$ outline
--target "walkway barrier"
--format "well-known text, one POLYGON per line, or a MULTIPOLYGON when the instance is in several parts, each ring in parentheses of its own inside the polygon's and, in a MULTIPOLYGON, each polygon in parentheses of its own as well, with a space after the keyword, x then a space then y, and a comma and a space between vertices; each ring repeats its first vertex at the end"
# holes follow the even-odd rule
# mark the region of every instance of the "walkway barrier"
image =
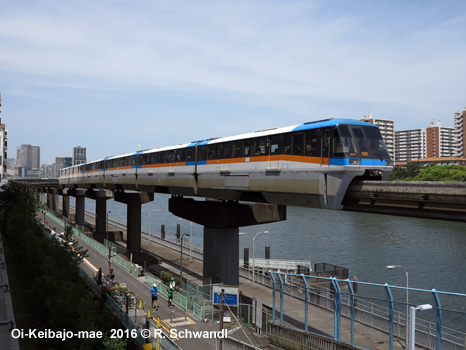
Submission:
POLYGON ((331 339, 308 333, 292 328, 275 324, 271 324, 270 327, 271 331, 269 337, 271 344, 280 348, 289 349, 296 349, 309 350, 313 349, 328 350, 333 350, 337 349, 342 350, 355 350, 366 349, 341 342, 338 342, 331 339))
MULTIPOLYGON (((304 321, 304 330, 307 330, 308 324, 307 316, 309 311, 306 302, 314 304, 333 312, 334 324, 334 340, 340 341, 341 318, 344 317, 350 320, 351 328, 351 339, 350 344, 354 344, 354 326, 355 322, 386 333, 389 343, 393 344, 394 338, 404 339, 406 334, 405 317, 401 317, 402 313, 395 310, 395 306, 403 309, 406 305, 404 297, 407 288, 358 281, 340 280, 333 278, 300 275, 269 271, 273 281, 273 323, 283 324, 283 314, 287 312, 282 307, 283 294, 287 294, 305 300, 304 321), (324 281, 332 285, 332 290, 321 288, 324 281), (304 282, 300 285, 289 283, 300 279, 304 282), (367 301, 375 299, 377 303, 367 301), (353 292, 358 287, 358 293, 353 292), (364 293, 370 289, 371 293, 364 293), (379 295, 376 299, 373 295, 379 295)), ((408 288, 410 294, 410 306, 428 303, 433 304, 433 310, 424 312, 422 317, 437 320, 433 322, 418 317, 416 323, 416 345, 429 349, 436 349, 453 350, 466 349, 466 333, 453 329, 452 326, 464 326, 466 322, 466 311, 462 310, 466 300, 466 294, 452 293, 408 288), (455 310, 450 308, 442 308, 442 303, 451 304, 454 297, 459 307, 455 310), (415 300, 417 304, 411 304, 415 300), (444 317, 448 313, 449 318, 444 317), (450 327, 445 326, 450 323, 450 327)))
MULTIPOLYGON (((58 224, 62 226, 66 226, 67 225, 71 226, 73 230, 73 234, 79 237, 94 249, 103 255, 108 257, 109 251, 108 247, 103 245, 79 230, 68 223, 52 214, 46 213, 47 217, 54 221, 58 224)), ((120 266, 136 277, 140 277, 142 268, 131 263, 118 255, 112 256, 112 261, 120 266)))

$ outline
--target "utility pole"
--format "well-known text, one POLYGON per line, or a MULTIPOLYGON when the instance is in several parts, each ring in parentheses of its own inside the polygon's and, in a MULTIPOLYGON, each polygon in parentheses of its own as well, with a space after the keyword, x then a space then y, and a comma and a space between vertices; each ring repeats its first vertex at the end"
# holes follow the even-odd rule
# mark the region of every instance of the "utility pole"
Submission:
MULTIPOLYGON (((220 301, 221 301, 220 306, 220 334, 224 334, 222 332, 224 326, 223 322, 224 310, 224 289, 221 290, 220 301)), ((220 337, 219 346, 219 350, 223 350, 223 337, 220 337)))

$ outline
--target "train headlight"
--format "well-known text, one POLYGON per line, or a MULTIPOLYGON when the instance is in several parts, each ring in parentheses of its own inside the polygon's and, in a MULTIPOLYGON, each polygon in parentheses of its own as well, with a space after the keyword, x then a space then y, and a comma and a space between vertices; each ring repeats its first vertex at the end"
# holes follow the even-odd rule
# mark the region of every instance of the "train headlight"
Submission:
POLYGON ((393 161, 385 161, 385 165, 388 166, 393 166, 393 161))
POLYGON ((360 165, 360 160, 358 159, 349 159, 349 165, 360 165))

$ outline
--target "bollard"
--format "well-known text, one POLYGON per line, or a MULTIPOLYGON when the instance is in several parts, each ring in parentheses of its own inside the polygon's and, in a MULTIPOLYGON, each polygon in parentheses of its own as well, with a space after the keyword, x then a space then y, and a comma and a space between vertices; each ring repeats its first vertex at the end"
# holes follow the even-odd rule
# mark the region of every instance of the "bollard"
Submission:
POLYGON ((165 225, 161 225, 161 237, 164 241, 165 239, 165 225))
POLYGON ((265 259, 268 260, 270 259, 270 246, 265 246, 265 259))
POLYGON ((249 269, 249 248, 244 248, 244 262, 243 266, 245 269, 249 269))

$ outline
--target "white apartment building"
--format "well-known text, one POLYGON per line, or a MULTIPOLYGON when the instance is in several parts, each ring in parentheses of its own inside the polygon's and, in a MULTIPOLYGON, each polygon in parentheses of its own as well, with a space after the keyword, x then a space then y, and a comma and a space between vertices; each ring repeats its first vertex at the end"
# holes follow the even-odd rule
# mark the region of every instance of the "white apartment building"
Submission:
POLYGON ((396 148, 395 155, 395 162, 405 162, 427 158, 451 157, 453 155, 454 145, 454 141, 453 134, 454 128, 450 127, 441 126, 439 122, 431 122, 428 128, 395 131, 395 144, 396 148))
POLYGON ((461 157, 466 158, 466 142, 465 138, 466 132, 466 106, 464 110, 455 112, 454 115, 454 128, 453 137, 454 147, 453 156, 457 157, 461 157))
POLYGON ((421 128, 417 129, 413 129, 407 130, 395 131, 395 162, 408 162, 408 161, 421 159, 426 157, 426 130, 421 128))
POLYGON ((359 119, 362 121, 367 122, 374 124, 378 126, 382 136, 384 140, 391 159, 395 159, 395 120, 390 120, 377 118, 373 118, 373 114, 366 114, 363 119, 359 119))

